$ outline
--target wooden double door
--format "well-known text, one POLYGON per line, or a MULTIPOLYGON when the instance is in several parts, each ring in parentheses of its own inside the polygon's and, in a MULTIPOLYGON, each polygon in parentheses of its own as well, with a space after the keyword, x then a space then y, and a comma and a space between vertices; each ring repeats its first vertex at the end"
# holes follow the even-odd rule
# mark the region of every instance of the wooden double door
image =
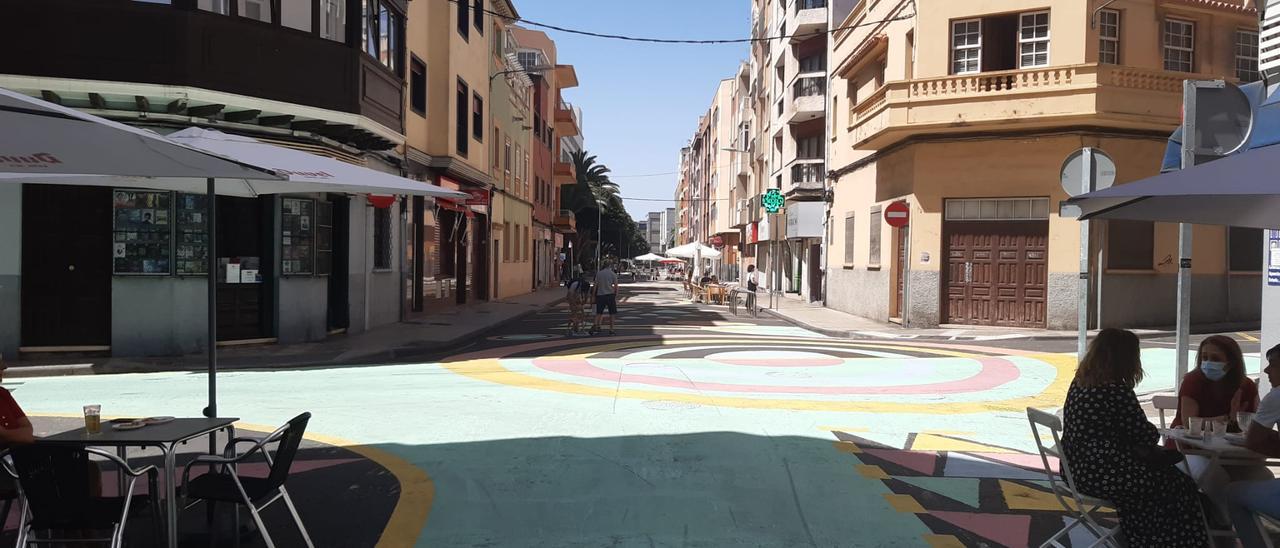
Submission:
POLYGON ((944 226, 945 255, 947 259, 945 267, 944 323, 1017 327, 1046 327, 1048 221, 947 221, 944 226))

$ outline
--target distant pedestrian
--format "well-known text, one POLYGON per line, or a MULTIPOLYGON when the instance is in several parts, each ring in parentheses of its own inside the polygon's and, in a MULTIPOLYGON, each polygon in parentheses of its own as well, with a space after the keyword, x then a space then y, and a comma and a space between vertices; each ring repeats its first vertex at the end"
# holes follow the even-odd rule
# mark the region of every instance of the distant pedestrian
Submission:
POLYGON ((576 279, 571 279, 567 285, 567 300, 569 308, 569 316, 568 335, 573 336, 580 333, 583 327, 584 307, 589 298, 591 285, 583 274, 579 274, 576 279))
POLYGON ((594 323, 590 334, 598 333, 600 329, 606 311, 608 312, 609 330, 610 335, 616 334, 615 316, 617 315, 617 304, 616 300, 618 289, 617 276, 607 261, 597 273, 594 280, 596 301, 596 314, 594 323))
POLYGON ((759 273, 753 263, 747 267, 746 286, 749 293, 747 295, 747 306, 748 310, 754 309, 756 298, 756 293, 759 288, 759 273))

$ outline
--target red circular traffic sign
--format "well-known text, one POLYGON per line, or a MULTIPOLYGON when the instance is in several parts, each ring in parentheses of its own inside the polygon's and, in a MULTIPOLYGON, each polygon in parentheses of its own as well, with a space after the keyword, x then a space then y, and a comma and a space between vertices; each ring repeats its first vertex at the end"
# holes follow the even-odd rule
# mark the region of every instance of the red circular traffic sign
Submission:
POLYGON ((893 227, 898 228, 909 225, 909 213, 910 209, 908 203, 904 201, 890 203, 884 210, 884 216, 886 223, 893 227))

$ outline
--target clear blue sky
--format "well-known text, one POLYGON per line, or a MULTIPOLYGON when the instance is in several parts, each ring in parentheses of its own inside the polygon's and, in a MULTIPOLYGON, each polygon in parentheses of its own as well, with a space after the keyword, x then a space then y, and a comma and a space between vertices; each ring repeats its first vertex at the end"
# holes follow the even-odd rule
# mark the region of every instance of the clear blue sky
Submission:
MULTIPOLYGON (((581 86, 566 91, 565 98, 583 109, 585 148, 611 169, 624 197, 672 199, 677 176, 631 177, 627 176, 676 172, 679 152, 696 129, 698 116, 708 109, 719 81, 734 75, 739 62, 750 57, 749 44, 705 45, 677 45, 638 43, 574 35, 540 28, 557 43, 558 62, 574 65, 581 86)), ((521 17, 557 26, 613 34, 663 38, 721 39, 742 38, 750 36, 750 0, 514 0, 521 17)), ((673 201, 657 202, 626 200, 626 208, 636 220, 642 220, 645 213, 675 206, 673 201)))

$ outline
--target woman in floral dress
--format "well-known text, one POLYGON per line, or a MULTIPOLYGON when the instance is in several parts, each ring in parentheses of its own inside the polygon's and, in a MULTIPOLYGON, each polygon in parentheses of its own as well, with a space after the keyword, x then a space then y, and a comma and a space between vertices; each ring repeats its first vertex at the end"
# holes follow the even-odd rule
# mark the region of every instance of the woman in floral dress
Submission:
POLYGON ((1133 389, 1142 378, 1139 341, 1132 332, 1106 328, 1095 338, 1079 367, 1069 390, 1065 404, 1063 446, 1076 487, 1084 494, 1110 501, 1116 505, 1122 530, 1129 546, 1135 548, 1204 547, 1208 543, 1196 485, 1192 479, 1175 468, 1180 456, 1160 448, 1158 430, 1147 420, 1133 389))

